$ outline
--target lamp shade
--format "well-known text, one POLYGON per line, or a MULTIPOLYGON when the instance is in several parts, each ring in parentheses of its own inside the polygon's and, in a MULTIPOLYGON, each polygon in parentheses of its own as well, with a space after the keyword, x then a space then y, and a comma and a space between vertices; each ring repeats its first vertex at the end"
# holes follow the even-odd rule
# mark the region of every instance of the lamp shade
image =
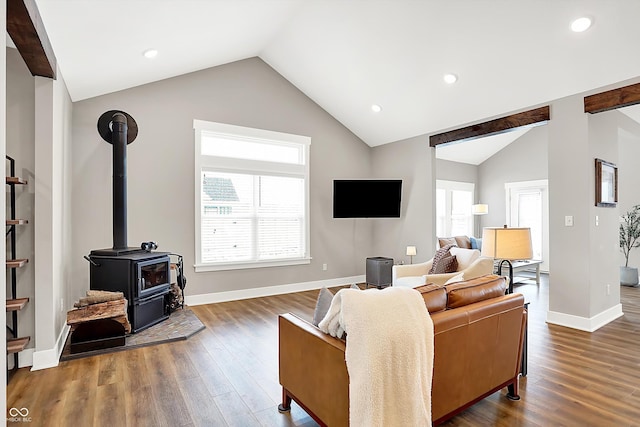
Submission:
POLYGON ((533 255, 532 252, 531 233, 530 228, 493 228, 488 227, 483 229, 482 252, 482 256, 505 260, 520 260, 531 259, 533 255))
POLYGON ((407 246, 406 253, 407 256, 414 256, 417 254, 416 247, 417 246, 407 246))
POLYGON ((488 214, 488 205, 486 204, 474 204, 476 205, 472 205, 472 214, 475 215, 483 215, 488 214))

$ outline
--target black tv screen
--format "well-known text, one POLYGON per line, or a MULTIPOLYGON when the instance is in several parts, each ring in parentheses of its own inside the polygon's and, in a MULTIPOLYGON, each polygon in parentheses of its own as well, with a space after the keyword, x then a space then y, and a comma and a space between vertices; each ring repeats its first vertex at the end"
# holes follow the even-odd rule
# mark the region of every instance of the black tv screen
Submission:
POLYGON ((402 188, 402 180, 334 180, 333 199, 333 218, 395 218, 400 217, 401 198, 402 188))

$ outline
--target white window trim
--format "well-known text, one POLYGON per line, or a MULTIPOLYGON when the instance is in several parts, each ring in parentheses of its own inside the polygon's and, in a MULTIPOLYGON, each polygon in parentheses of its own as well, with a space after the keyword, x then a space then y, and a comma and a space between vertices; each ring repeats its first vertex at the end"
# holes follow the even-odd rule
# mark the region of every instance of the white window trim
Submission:
MULTIPOLYGON (((472 193, 472 203, 475 203, 475 183, 459 181, 442 180, 436 179, 436 189, 440 189, 444 190, 448 193, 451 191, 467 191, 472 193)), ((447 195, 446 199, 445 214, 445 232, 446 236, 436 236, 439 237, 451 237, 451 200, 447 195)), ((475 233, 475 218, 471 214, 472 228, 471 234, 475 233)))
POLYGON ((311 141, 310 137, 279 132, 245 127, 194 119, 193 123, 195 144, 194 156, 195 211, 195 248, 196 262, 194 266, 196 272, 231 270, 310 264, 312 258, 310 254, 310 219, 309 186, 310 177, 309 172, 309 157, 311 141), (259 261, 224 263, 202 263, 201 244, 201 185, 201 171, 210 168, 232 172, 251 171, 255 173, 286 175, 305 178, 305 257, 297 258, 259 261), (224 158, 225 166, 221 167, 216 161, 216 156, 201 155, 201 137, 202 131, 212 132, 222 136, 229 135, 236 137, 240 135, 246 138, 255 138, 261 140, 271 140, 279 142, 290 142, 304 147, 304 164, 279 164, 271 162, 255 160, 237 160, 224 158))

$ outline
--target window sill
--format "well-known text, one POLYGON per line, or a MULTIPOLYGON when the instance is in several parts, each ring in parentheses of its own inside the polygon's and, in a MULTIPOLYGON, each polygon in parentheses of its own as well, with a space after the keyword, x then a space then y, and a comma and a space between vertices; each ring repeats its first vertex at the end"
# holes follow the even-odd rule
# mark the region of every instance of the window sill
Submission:
POLYGON ((312 258, 308 258, 288 259, 282 260, 260 261, 262 262, 228 263, 204 264, 198 264, 194 265, 195 273, 202 272, 234 270, 260 268, 287 266, 310 264, 312 258))

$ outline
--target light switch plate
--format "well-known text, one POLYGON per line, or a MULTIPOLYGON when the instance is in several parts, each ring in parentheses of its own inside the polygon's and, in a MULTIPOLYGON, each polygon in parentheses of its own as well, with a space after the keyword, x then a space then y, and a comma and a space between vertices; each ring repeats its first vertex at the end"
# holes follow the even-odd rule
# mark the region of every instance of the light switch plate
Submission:
POLYGON ((569 216, 565 216, 565 226, 573 226, 573 216, 567 215, 569 216))

